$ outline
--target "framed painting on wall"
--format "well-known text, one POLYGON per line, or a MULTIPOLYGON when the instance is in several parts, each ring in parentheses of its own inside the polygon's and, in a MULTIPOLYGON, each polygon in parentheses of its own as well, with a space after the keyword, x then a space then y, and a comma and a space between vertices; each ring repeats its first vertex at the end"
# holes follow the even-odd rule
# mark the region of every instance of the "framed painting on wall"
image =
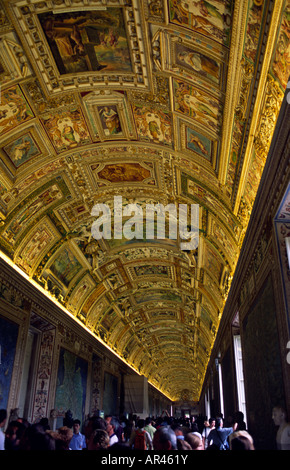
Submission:
MULTIPOLYGON (((88 362, 80 357, 61 347, 60 351, 55 400, 55 407, 58 411, 58 416, 64 416, 67 411, 71 411, 74 419, 78 419, 83 422, 85 415, 85 407, 87 386, 88 368, 88 362)), ((62 421, 58 424, 63 425, 62 421)))
POLYGON ((0 409, 6 409, 8 404, 9 395, 12 376, 17 343, 19 326, 16 324, 5 319, 0 317, 0 409))

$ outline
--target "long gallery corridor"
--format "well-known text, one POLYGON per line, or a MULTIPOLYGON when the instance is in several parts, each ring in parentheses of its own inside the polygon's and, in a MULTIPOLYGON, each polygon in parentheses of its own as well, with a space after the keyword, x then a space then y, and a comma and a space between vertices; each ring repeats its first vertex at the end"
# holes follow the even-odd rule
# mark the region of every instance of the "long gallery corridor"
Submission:
POLYGON ((290 449, 290 110, 290 0, 0 0, 0 421, 0 447, 8 449, 7 436, 19 422, 30 426, 45 422, 51 436, 65 426, 71 437, 75 425, 84 436, 95 418, 114 434, 126 430, 118 442, 137 450, 137 444, 129 444, 132 431, 137 432, 139 419, 151 418, 155 428, 167 426, 184 442, 188 432, 204 433, 205 421, 222 416, 224 429, 233 426, 239 414, 257 449, 290 449))

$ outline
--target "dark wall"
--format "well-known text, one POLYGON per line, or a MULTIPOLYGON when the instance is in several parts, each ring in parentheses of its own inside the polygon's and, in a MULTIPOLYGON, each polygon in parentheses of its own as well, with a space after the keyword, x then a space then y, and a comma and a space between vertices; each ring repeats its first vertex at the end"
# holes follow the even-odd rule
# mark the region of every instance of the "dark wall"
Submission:
POLYGON ((276 318, 276 309, 271 275, 269 276, 261 289, 243 322, 243 331, 242 340, 244 363, 244 370, 248 425, 249 431, 253 435, 257 449, 274 449, 276 432, 272 419, 272 410, 275 405, 280 405, 284 406, 284 394, 280 352, 276 318))
POLYGON ((225 425, 231 424, 231 419, 236 411, 235 402, 235 396, 234 392, 235 388, 235 379, 233 371, 232 356, 231 351, 231 347, 229 347, 226 352, 223 358, 222 363, 222 371, 223 387, 224 409, 224 415, 225 425))

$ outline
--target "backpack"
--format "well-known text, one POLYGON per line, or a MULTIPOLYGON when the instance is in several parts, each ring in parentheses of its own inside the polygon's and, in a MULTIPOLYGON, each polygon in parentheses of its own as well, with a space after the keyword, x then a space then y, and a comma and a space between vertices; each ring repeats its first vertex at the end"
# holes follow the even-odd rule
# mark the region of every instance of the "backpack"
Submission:
POLYGON ((219 449, 220 450, 229 450, 229 446, 226 438, 225 441, 222 441, 222 440, 218 431, 216 429, 216 432, 218 436, 221 443, 219 449))
POLYGON ((146 431, 137 429, 135 435, 134 445, 134 449, 139 450, 146 450, 147 448, 145 436, 146 435, 146 431))

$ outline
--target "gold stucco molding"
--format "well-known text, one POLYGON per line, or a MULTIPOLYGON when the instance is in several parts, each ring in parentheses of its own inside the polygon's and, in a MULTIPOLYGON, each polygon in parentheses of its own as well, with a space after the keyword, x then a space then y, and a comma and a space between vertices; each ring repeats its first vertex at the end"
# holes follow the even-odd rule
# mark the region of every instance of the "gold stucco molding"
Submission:
MULTIPOLYGON (((267 37, 267 41, 256 96, 255 105, 252 116, 248 137, 247 147, 245 153, 243 167, 241 173, 239 186, 235 202, 234 213, 238 214, 241 201, 245 188, 248 174, 252 159, 252 152, 256 141, 262 143, 261 138, 259 135, 260 130, 267 133, 267 147, 263 141, 264 147, 263 154, 268 153, 270 140, 274 130, 274 124, 278 115, 283 96, 282 90, 277 93, 279 86, 274 84, 274 79, 269 75, 269 71, 276 40, 277 32, 280 24, 281 16, 283 13, 283 2, 275 2, 271 16, 271 23, 267 37), (271 109, 271 125, 269 118, 269 106, 271 109), (264 121, 263 128, 260 127, 264 121)), ((258 150, 260 154, 261 147, 258 150)))

